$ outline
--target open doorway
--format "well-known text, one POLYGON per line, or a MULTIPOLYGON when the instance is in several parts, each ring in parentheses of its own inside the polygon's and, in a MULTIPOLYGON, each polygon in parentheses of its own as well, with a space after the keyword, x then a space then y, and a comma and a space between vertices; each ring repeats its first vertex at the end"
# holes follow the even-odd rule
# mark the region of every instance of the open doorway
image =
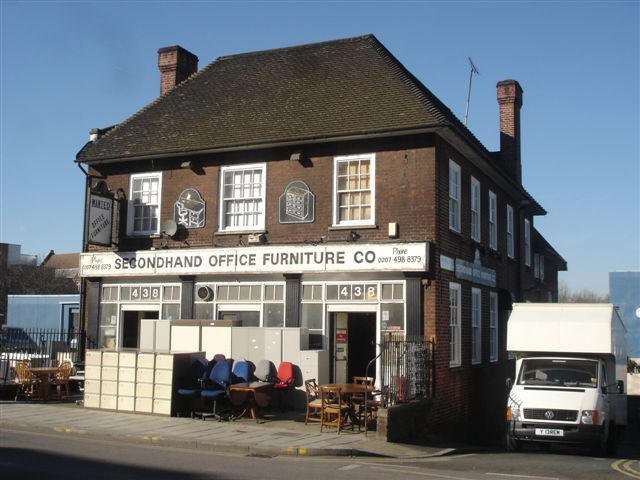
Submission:
MULTIPOLYGON (((376 354, 375 340, 376 336, 376 312, 336 312, 331 314, 330 321, 331 328, 330 347, 332 354, 332 372, 331 380, 335 383, 351 383, 354 376, 366 376, 366 369, 368 362, 374 358, 376 354)), ((375 364, 369 370, 369 376, 375 376, 375 364)))
POLYGON ((122 322, 121 326, 122 332, 122 348, 127 348, 138 349, 140 345, 140 325, 142 319, 159 319, 158 310, 123 310, 122 315, 122 322))

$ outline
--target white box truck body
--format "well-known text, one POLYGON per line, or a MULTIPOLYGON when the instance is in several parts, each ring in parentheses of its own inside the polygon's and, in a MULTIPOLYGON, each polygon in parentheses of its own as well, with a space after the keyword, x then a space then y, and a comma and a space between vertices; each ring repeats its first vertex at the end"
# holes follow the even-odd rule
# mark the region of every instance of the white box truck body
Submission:
POLYGON ((602 450, 612 450, 615 446, 615 429, 627 424, 627 405, 625 384, 627 363, 626 329, 614 306, 610 304, 559 304, 515 303, 508 323, 507 350, 516 354, 516 372, 511 384, 507 408, 507 449, 518 449, 522 441, 582 444, 602 450))

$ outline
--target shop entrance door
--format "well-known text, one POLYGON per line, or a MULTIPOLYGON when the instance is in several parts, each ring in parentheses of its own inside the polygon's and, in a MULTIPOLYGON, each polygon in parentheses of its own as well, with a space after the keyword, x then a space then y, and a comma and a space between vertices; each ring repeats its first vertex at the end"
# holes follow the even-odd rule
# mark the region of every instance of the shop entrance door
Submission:
MULTIPOLYGON (((354 376, 365 376, 367 363, 376 356, 375 340, 376 312, 337 312, 331 314, 331 329, 332 375, 332 383, 351 383, 354 376)), ((375 366, 371 366, 369 373, 370 377, 375 374, 375 366)))
POLYGON ((121 326, 122 330, 122 348, 127 348, 138 349, 140 344, 139 340, 140 332, 140 323, 142 319, 159 319, 158 310, 122 310, 122 322, 121 326))

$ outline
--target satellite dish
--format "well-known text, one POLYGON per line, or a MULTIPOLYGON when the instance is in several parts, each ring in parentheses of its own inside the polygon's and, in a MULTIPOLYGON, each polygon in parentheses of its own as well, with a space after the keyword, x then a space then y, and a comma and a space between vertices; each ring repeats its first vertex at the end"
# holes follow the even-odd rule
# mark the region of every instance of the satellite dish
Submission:
POLYGON ((161 228, 162 233, 167 235, 172 236, 177 232, 177 225, 175 221, 173 220, 166 220, 166 221, 162 223, 161 228))

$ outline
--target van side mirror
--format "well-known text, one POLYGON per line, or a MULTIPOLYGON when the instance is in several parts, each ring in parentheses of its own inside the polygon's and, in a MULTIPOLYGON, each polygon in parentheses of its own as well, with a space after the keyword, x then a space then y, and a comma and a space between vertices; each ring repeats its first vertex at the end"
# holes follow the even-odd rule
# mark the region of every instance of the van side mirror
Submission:
POLYGON ((617 385, 618 393, 620 394, 624 393, 624 382, 623 380, 619 380, 617 381, 617 385))
POLYGON ((509 391, 511 389, 512 385, 512 379, 510 378, 506 378, 506 387, 509 391))

